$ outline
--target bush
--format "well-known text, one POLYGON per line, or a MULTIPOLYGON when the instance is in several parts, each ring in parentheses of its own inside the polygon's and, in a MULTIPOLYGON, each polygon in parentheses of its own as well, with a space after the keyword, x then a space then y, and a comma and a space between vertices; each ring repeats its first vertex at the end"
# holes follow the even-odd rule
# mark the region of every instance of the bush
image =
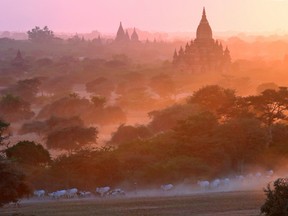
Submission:
POLYGON ((261 208, 261 214, 263 214, 267 216, 288 216, 288 178, 280 178, 273 182, 273 188, 271 188, 271 183, 269 183, 267 187, 264 191, 267 197, 265 202, 263 206, 261 208))

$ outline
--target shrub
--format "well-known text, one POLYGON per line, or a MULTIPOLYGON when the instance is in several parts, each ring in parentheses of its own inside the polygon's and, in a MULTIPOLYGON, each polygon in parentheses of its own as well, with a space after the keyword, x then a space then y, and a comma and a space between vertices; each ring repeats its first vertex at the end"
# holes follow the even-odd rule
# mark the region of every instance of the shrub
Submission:
POLYGON ((267 216, 288 216, 288 178, 280 178, 273 182, 273 187, 271 187, 271 183, 268 184, 267 188, 263 189, 266 195, 266 200, 264 204, 262 205, 261 210, 261 214, 263 214, 267 216))

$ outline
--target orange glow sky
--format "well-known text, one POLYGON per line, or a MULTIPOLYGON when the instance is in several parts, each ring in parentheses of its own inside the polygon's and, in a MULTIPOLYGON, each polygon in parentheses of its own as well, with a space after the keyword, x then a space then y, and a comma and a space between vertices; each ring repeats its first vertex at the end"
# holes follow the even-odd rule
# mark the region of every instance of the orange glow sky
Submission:
POLYGON ((51 29, 57 32, 89 32, 96 30, 106 33, 115 33, 118 27, 120 21, 122 21, 125 28, 132 27, 136 27, 143 30, 154 31, 179 32, 191 32, 195 30, 200 20, 203 6, 206 7, 208 19, 214 31, 258 32, 283 33, 288 33, 288 0, 181 0, 80 0, 0 0, 0 31, 8 30, 17 31, 26 31, 37 25, 42 27, 46 24, 51 29))

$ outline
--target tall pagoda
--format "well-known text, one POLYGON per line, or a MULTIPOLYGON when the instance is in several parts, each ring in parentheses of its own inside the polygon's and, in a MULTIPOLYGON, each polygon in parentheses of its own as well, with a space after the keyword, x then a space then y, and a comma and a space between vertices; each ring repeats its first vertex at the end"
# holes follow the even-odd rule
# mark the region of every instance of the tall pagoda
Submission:
POLYGON ((116 35, 115 42, 118 42, 119 44, 123 43, 125 44, 129 42, 139 42, 139 38, 135 28, 134 28, 133 32, 130 37, 128 30, 127 29, 125 33, 124 29, 122 25, 122 23, 121 21, 116 35))
POLYGON ((122 25, 122 22, 120 22, 120 26, 119 26, 115 40, 117 42, 128 42, 130 39, 129 35, 127 31, 125 32, 122 25))
POLYGON ((173 58, 173 64, 177 66, 184 67, 188 69, 192 72, 200 73, 205 72, 226 72, 228 69, 231 63, 230 51, 226 46, 225 50, 222 45, 218 40, 214 40, 212 30, 207 19, 206 14, 205 8, 203 8, 202 18, 198 26, 196 34, 196 39, 191 41, 190 43, 187 43, 185 47, 180 47, 178 52, 175 50, 173 58))

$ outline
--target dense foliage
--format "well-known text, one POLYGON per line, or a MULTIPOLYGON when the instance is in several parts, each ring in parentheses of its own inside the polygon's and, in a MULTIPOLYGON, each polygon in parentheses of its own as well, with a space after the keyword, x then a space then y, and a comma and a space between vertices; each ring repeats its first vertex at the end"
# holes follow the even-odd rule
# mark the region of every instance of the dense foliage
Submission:
POLYGON ((24 197, 29 195, 31 192, 29 187, 26 181, 25 180, 25 176, 14 164, 7 160, 1 159, 0 160, 0 194, 1 194, 0 199, 0 207, 1 207, 6 204, 12 202, 16 202, 20 199, 24 197))
POLYGON ((51 159, 49 153, 41 144, 37 144, 33 142, 29 141, 20 141, 15 145, 5 150, 8 159, 15 160, 20 164, 23 165, 31 165, 35 166, 49 163, 51 159))
POLYGON ((275 181, 274 181, 272 187, 270 183, 264 191, 266 195, 266 200, 264 204, 262 205, 261 209, 261 213, 267 216, 284 216, 288 215, 288 179, 286 178, 280 178, 275 181))

